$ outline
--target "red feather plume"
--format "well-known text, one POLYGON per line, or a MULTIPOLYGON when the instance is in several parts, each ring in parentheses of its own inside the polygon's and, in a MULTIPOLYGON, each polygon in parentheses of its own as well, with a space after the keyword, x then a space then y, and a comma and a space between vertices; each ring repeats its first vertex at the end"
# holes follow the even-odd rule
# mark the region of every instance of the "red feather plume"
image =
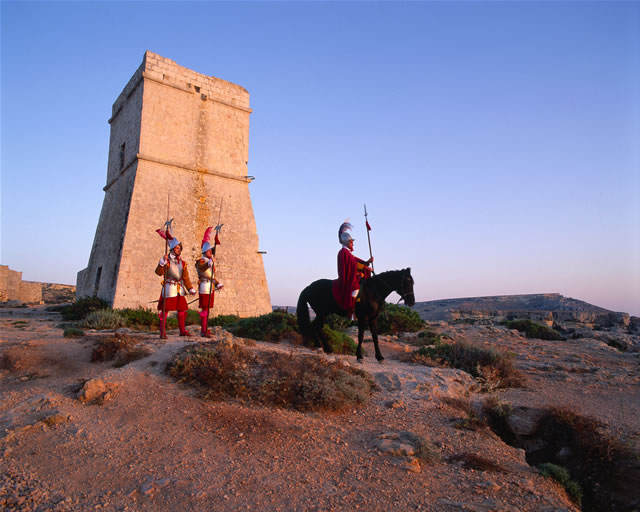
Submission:
POLYGON ((210 243, 211 238, 211 234, 214 229, 214 227, 209 226, 205 231, 202 242, 201 246, 205 246, 203 245, 208 242, 210 243))

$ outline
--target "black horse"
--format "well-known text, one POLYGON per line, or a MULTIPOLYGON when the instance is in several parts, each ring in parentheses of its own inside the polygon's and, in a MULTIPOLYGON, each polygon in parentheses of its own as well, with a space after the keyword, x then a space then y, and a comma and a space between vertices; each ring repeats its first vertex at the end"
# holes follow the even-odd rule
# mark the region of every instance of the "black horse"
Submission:
MULTIPOLYGON (((383 272, 372 277, 361 281, 359 296, 355 306, 355 312, 358 322, 358 344, 356 356, 358 361, 362 361, 362 352, 361 348, 366 327, 368 326, 374 343, 376 359, 380 362, 384 359, 378 347, 377 319, 385 303, 386 297, 393 291, 399 294, 402 299, 409 306, 413 306, 415 302, 413 287, 414 282, 409 268, 401 270, 383 272)), ((311 340, 316 347, 322 345, 325 352, 330 353, 332 350, 322 332, 323 326, 328 315, 332 313, 347 317, 347 312, 336 303, 332 293, 332 281, 328 279, 320 279, 312 283, 301 292, 297 305, 297 316, 299 328, 305 340, 311 340), (310 320, 308 305, 314 310, 316 317, 312 323, 310 320)))

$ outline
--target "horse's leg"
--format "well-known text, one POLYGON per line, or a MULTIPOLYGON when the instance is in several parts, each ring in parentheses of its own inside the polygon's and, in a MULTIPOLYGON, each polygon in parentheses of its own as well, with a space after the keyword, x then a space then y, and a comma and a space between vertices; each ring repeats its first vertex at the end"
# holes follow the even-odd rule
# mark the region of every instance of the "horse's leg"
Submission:
POLYGON ((326 316, 317 316, 315 320, 318 320, 318 335, 322 344, 323 349, 325 353, 332 353, 333 349, 328 342, 323 332, 323 327, 325 323, 326 316))
POLYGON ((374 345, 375 349, 375 357, 380 364, 384 359, 380 351, 378 343, 377 322, 377 316, 369 319, 369 325, 374 345))
POLYGON ((321 340, 320 331, 323 325, 318 321, 320 317, 316 316, 316 317, 311 323, 311 337, 313 341, 315 348, 321 348, 321 340))
POLYGON ((363 356, 362 355, 362 345, 365 331, 366 327, 366 319, 363 315, 362 317, 358 317, 358 342, 357 349, 356 353, 357 361, 358 362, 362 363, 363 356))

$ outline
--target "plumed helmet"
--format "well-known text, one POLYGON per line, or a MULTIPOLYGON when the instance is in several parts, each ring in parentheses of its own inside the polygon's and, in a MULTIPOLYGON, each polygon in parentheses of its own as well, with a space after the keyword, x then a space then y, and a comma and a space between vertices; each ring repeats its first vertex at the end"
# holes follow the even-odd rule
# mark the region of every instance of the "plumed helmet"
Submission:
POLYGON ((350 240, 355 240, 348 231, 352 230, 353 226, 349 223, 348 219, 340 226, 338 236, 339 234, 339 241, 342 245, 346 247, 350 240))
POLYGON ((172 250, 178 245, 182 247, 181 242, 177 238, 172 235, 171 228, 171 222, 169 220, 167 229, 157 229, 156 231, 163 239, 167 240, 169 249, 172 250))
POLYGON ((211 235, 213 231, 216 228, 209 226, 211 227, 207 227, 204 233, 202 242, 201 246, 201 250, 202 254, 205 254, 208 250, 213 249, 213 247, 211 243, 211 235))

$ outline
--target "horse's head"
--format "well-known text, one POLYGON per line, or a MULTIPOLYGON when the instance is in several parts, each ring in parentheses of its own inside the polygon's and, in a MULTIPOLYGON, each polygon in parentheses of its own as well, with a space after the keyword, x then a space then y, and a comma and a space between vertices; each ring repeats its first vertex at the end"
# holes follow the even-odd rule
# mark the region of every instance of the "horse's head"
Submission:
POLYGON ((405 304, 410 307, 415 304, 415 299, 413 287, 414 283, 411 273, 410 268, 408 268, 401 270, 400 281, 397 291, 395 290, 401 297, 405 304))

